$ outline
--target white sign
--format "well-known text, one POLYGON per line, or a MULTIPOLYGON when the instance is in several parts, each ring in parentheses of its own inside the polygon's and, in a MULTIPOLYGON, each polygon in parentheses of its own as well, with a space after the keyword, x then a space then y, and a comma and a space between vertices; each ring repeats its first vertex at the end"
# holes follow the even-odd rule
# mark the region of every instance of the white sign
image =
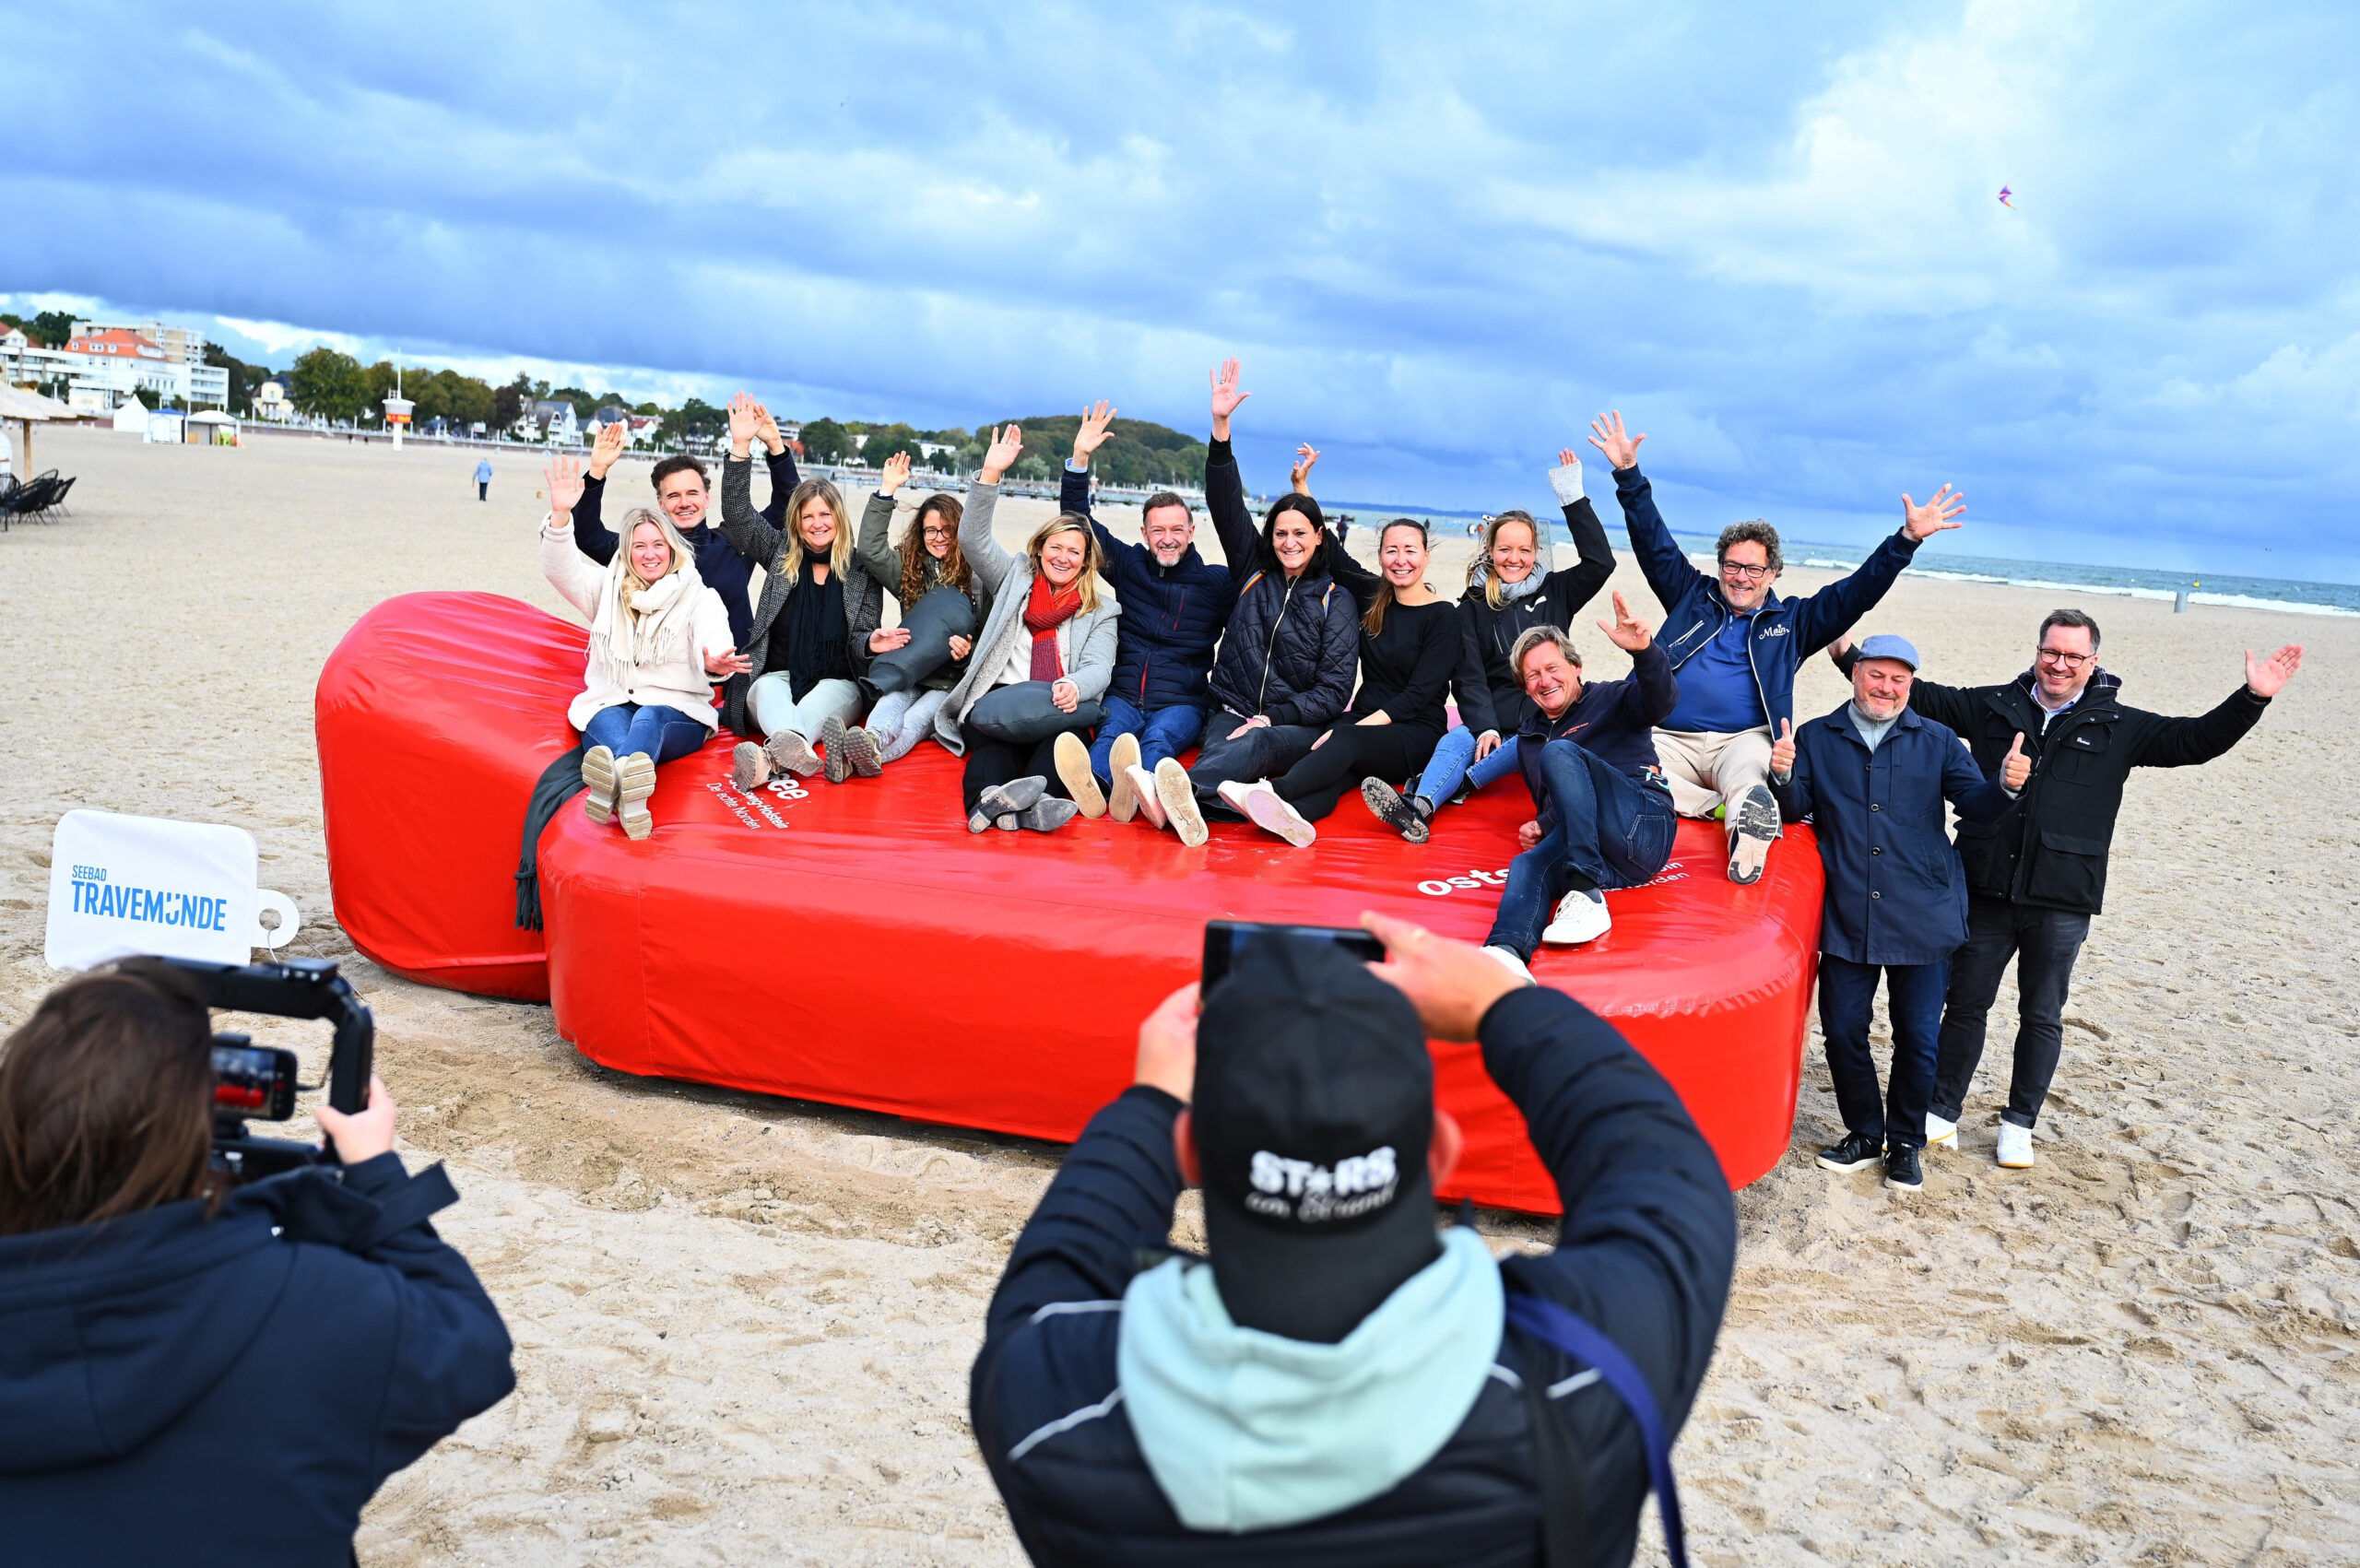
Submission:
POLYGON ((45 957, 52 968, 81 970, 129 955, 147 954, 239 964, 250 961, 255 946, 275 949, 291 937, 301 919, 296 905, 282 893, 259 888, 259 855, 254 838, 242 829, 77 809, 63 816, 54 833, 45 957), (258 916, 266 909, 277 913, 276 928, 265 930, 258 916))

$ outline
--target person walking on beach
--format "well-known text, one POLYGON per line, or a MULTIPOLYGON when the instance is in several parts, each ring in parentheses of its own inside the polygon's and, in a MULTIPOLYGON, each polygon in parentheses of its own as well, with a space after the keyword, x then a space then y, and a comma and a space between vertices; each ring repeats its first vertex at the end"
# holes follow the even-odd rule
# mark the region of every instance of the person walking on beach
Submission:
MULTIPOLYGON (((1985 1043, 1988 1015, 2011 959, 2018 961, 2019 1015, 2009 1097, 1998 1128, 1997 1164, 2012 1170, 2034 1165, 2033 1131, 2060 1056, 2062 1014, 2076 958, 2103 903, 2111 838, 2131 768, 2201 765, 2226 753, 2254 725, 2302 664, 2302 645, 2287 644, 2263 659, 2246 653, 2246 682, 2204 715, 2173 718, 2120 704, 2120 678, 2098 666, 2099 628, 2086 612, 2064 607, 2041 622, 2031 668, 2004 684, 1964 689, 1916 679, 1909 699, 1912 709, 1959 732, 1988 775, 2019 751, 2033 762, 2017 808, 1993 823, 1961 822, 1957 842, 1969 893, 1966 937, 1952 962, 1927 1127, 1929 1146, 1951 1145, 1985 1043)), ((1848 670, 1859 654, 1843 641, 1829 649, 1837 667, 1848 670)))
POLYGON ((1826 875, 1817 991, 1826 1056, 1847 1136, 1817 1156, 1820 1167, 1849 1173, 1883 1159, 1886 1187, 1909 1193, 1922 1186, 1921 1156, 1949 961, 1966 937, 1963 874, 1944 824, 1943 800, 1956 804, 1963 820, 1989 822, 2006 811, 2031 770, 2021 749, 2005 756, 1999 777, 1987 781, 1950 727, 1909 710, 1910 688, 1920 659, 1913 644, 1895 635, 1878 635, 1865 640, 1851 672, 1855 694, 1845 705, 1796 729, 1786 720, 1771 754, 1769 778, 1786 820, 1811 818, 1826 875), (1880 972, 1886 985, 1894 1043, 1889 1085, 1882 1110, 1869 1032, 1880 972))
POLYGON ((1735 1209, 1717 1158, 1666 1080, 1608 1024, 1566 994, 1522 983, 1469 945, 1371 914, 1362 923, 1386 945, 1387 962, 1367 966, 1331 944, 1282 937, 1252 945, 1200 1000, 1194 983, 1170 996, 1140 1026, 1134 1083, 1090 1120, 1017 1242, 990 1305, 970 1385, 972 1430, 1032 1563, 1207 1565, 1628 1564, 1651 1480, 1659 1494, 1671 1562, 1684 1562, 1668 1444, 1684 1423, 1711 1359, 1734 1267, 1735 1209), (1553 1176, 1564 1217, 1555 1251, 1498 1258, 1470 1226, 1437 1231, 1434 1189, 1450 1177, 1465 1138, 1435 1100, 1429 1039, 1480 1042, 1484 1070, 1522 1114, 1533 1152, 1553 1176), (1209 1259, 1164 1254, 1177 1200, 1186 1185, 1201 1186, 1209 1259))
POLYGON ((1710 578, 1692 565, 1657 509, 1635 456, 1645 435, 1628 435, 1618 411, 1593 421, 1590 442, 1610 458, 1634 554, 1667 615, 1658 633, 1680 677, 1682 703, 1663 723, 1656 740, 1676 808, 1683 817, 1725 819, 1729 878, 1740 884, 1757 881, 1782 823, 1765 779, 1774 727, 1793 718, 1793 678, 1804 660, 1845 631, 1881 600, 1927 536, 1956 526, 1965 502, 1946 485, 1921 507, 1904 495, 1905 521, 1852 573, 1810 595, 1782 600, 1774 589, 1783 566, 1779 535, 1766 521, 1742 522, 1723 529, 1717 546, 1717 575, 1710 578))
POLYGON ((1533 706, 1514 740, 1516 762, 1536 808, 1536 818, 1518 829, 1518 846, 1486 946, 1521 973, 1538 944, 1577 945, 1601 937, 1611 926, 1603 891, 1643 885, 1663 869, 1676 836, 1675 812, 1658 764, 1652 730, 1680 698, 1678 681, 1658 640, 1630 612, 1620 592, 1613 595, 1614 621, 1599 623, 1612 642, 1633 655, 1633 675, 1621 681, 1583 682, 1580 654, 1563 631, 1544 624, 1524 632, 1510 655, 1533 706))
POLYGON ((493 476, 493 468, 487 456, 479 459, 474 473, 475 481, 478 485, 479 502, 488 501, 489 485, 493 476))
MULTIPOLYGON (((1119 540, 1091 511, 1090 458, 1110 434, 1116 409, 1103 400, 1085 409, 1060 481, 1060 512, 1088 519, 1100 543, 1107 574, 1127 610, 1119 622, 1115 666, 1095 739, 1088 744, 1071 733, 1056 741, 1056 766, 1068 793, 1084 816, 1130 820, 1141 802, 1135 768, 1151 776, 1160 765, 1196 747, 1205 729, 1215 647, 1238 595, 1231 566, 1206 561, 1194 544, 1195 516, 1184 499, 1169 490, 1152 495, 1142 504, 1139 545, 1119 540)), ((1223 390, 1217 373, 1212 382, 1217 407, 1223 390)))

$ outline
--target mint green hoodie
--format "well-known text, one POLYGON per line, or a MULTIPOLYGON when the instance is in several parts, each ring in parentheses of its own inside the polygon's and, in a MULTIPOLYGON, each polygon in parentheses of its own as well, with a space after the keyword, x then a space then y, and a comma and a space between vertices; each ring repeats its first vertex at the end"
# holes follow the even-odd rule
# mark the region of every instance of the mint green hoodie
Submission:
POLYGON ((1175 1258, 1136 1277, 1126 1292, 1118 1342, 1117 1382, 1144 1459, 1181 1521, 1192 1529, 1236 1532, 1287 1527, 1342 1511, 1388 1491, 1435 1456, 1462 1423, 1481 1393, 1504 1336, 1504 1291, 1497 1266, 1475 1231, 1455 1227, 1444 1234, 1441 1257, 1400 1285, 1343 1340, 1334 1345, 1294 1340, 1234 1325, 1221 1300, 1210 1267, 1175 1258))

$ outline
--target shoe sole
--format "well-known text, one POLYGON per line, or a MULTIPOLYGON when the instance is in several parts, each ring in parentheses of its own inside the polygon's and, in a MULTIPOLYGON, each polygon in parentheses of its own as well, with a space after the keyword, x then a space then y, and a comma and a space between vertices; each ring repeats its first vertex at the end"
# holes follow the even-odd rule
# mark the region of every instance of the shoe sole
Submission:
POLYGON ((2013 1170, 2023 1170, 2034 1168, 2037 1159, 2029 1157, 2020 1161, 1999 1160, 1995 1157, 1995 1163, 1999 1168, 2013 1170))
POLYGON ((1053 831, 1071 821, 1080 811, 1075 801, 1048 796, 1011 819, 1003 819, 1002 825, 1039 832, 1053 831))
POLYGON ((1088 749, 1071 731, 1060 735, 1054 748, 1054 766, 1072 802, 1081 815, 1094 819, 1107 814, 1106 800, 1092 772, 1088 749))
POLYGON ((846 781, 851 772, 849 759, 845 754, 845 728, 839 717, 832 716, 824 721, 819 737, 823 751, 823 774, 830 784, 839 784, 846 781))
POLYGON ((592 822, 604 826, 614 818, 615 771, 613 755, 608 748, 594 747, 585 754, 582 768, 582 778, 585 788, 584 813, 592 822))
POLYGON ((1611 930, 1610 911, 1605 921, 1598 929, 1576 935, 1571 934, 1569 928, 1561 927, 1554 920, 1542 933, 1541 941, 1545 944, 1562 946, 1574 946, 1584 945, 1600 938, 1611 930))
POLYGON ((617 770, 617 790, 621 827, 631 840, 644 840, 652 834, 654 822, 645 802, 655 787, 655 771, 653 762, 643 754, 634 753, 620 761, 617 770))
POLYGON ((1911 1183, 1900 1181, 1887 1174, 1882 1184, 1886 1189, 1899 1192, 1913 1193, 1921 1191, 1923 1186, 1922 1177, 1918 1182, 1911 1183))
POLYGON ((1131 779, 1129 770, 1139 765, 1141 759, 1136 736, 1125 735, 1115 740, 1110 755, 1110 767, 1112 771, 1112 790, 1108 803, 1108 812, 1117 822, 1129 822, 1140 808, 1141 799, 1131 779))
POLYGON ((775 767, 807 778, 822 772, 824 763, 804 737, 793 732, 783 732, 767 739, 764 749, 775 767))
POLYGON ((982 828, 973 828, 974 819, 980 818, 991 825, 1012 827, 1015 815, 1037 804, 1045 795, 1045 780, 1028 778, 1007 784, 989 786, 980 794, 977 805, 971 814, 971 831, 983 831, 982 828))
POLYGON ((1753 785, 1740 800, 1729 841, 1729 878, 1743 886, 1757 882, 1764 872, 1770 845, 1779 838, 1781 823, 1775 798, 1764 785, 1753 785))
POLYGON ((751 791, 767 783, 767 758, 761 748, 749 742, 738 744, 733 752, 732 787, 742 793, 751 791))
POLYGON ((856 726, 845 731, 843 739, 846 758, 854 776, 871 778, 881 776, 883 762, 882 754, 872 735, 863 727, 856 726))
POLYGON ((1823 1154, 1818 1156, 1815 1162, 1822 1169, 1842 1173, 1852 1173, 1882 1162, 1883 1157, 1880 1152, 1852 1162, 1839 1162, 1832 1160, 1823 1154))
POLYGON ((1364 779, 1361 791, 1364 803, 1373 814, 1412 843, 1425 843, 1430 834, 1429 825, 1393 786, 1378 779, 1364 779))
POLYGON ((1169 760, 1159 763, 1155 777, 1156 794, 1170 825, 1186 847, 1199 847, 1208 842, 1209 831, 1191 780, 1176 761, 1169 760))
POLYGON ((1308 848, 1316 842, 1316 829, 1273 792, 1263 788, 1245 796, 1243 808, 1250 821, 1296 848, 1308 848))
POLYGON ((1957 1145, 1957 1136, 1955 1128, 1952 1132, 1937 1137, 1929 1137, 1927 1145, 1928 1149, 1941 1148, 1955 1151, 1957 1145))

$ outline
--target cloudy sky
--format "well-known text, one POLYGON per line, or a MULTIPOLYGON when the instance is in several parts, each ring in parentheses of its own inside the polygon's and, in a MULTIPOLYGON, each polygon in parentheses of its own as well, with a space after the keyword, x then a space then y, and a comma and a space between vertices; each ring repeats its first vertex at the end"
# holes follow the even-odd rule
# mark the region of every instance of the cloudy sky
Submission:
POLYGON ((1971 504, 1956 551, 2354 581, 2360 549, 2360 7, 2325 3, 1806 0, 1801 5, 1183 6, 163 6, 0 3, 15 68, 0 99, 0 298, 63 296, 212 324, 233 348, 282 364, 315 340, 501 372, 527 362, 668 399, 751 386, 785 411, 965 425, 1110 396, 1127 413, 1201 430, 1206 367, 1233 352, 1255 395, 1239 418, 1250 484, 1282 486, 1281 450, 1304 438, 1323 446, 1322 493, 1362 502, 1482 509, 1546 499, 1538 475, 1599 408, 1623 408, 1680 526, 1765 514, 1800 538, 1861 540, 1897 521, 1898 494, 1958 482, 1971 504))

